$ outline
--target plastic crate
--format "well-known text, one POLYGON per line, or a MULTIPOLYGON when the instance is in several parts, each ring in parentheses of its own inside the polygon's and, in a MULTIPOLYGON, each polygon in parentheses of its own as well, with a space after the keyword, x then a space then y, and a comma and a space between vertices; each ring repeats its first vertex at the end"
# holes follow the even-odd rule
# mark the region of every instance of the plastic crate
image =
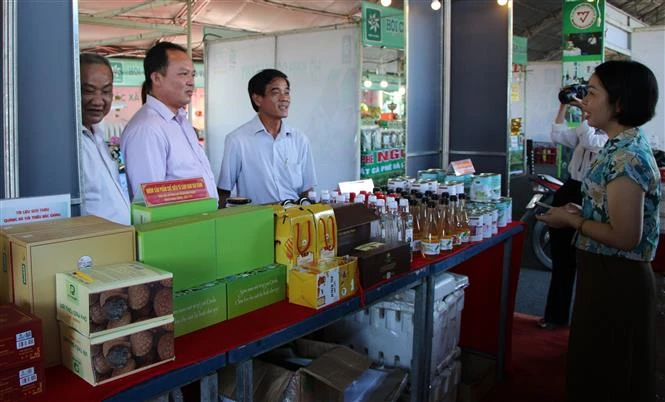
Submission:
POLYGON ((440 365, 440 369, 436 375, 431 378, 429 397, 429 402, 456 402, 460 381, 461 383, 462 367, 461 362, 459 358, 461 354, 460 348, 456 347, 454 352, 440 365))
MULTIPOLYGON (((355 314, 328 326, 324 332, 325 340, 346 345, 366 355, 379 364, 407 369, 411 367, 414 325, 413 320, 415 297, 415 291, 410 289, 394 295, 388 299, 377 303, 355 314)), ((459 341, 461 314, 464 302, 464 289, 468 284, 468 278, 462 275, 443 273, 434 278, 432 357, 430 369, 430 373, 433 378, 441 365, 453 352, 459 341)))

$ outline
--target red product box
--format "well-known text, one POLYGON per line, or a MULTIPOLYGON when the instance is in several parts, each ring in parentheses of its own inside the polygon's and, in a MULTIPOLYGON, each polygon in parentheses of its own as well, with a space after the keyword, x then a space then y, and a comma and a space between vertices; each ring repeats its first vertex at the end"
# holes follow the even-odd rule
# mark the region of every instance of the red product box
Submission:
POLYGON ((0 306, 0 371, 4 371, 9 368, 28 364, 32 362, 41 361, 43 357, 42 348, 43 341, 41 320, 32 314, 19 310, 14 304, 4 304, 0 306))
POLYGON ((0 401, 12 401, 29 400, 42 393, 44 390, 45 377, 43 363, 41 361, 24 364, 20 366, 0 371, 0 401))

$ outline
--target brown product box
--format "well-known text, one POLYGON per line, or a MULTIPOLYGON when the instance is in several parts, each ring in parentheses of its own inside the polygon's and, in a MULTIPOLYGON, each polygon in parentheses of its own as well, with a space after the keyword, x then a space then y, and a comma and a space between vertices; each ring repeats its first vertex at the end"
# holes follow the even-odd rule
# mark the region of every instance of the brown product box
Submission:
POLYGON ((40 362, 25 363, 20 366, 0 371, 0 401, 14 401, 31 400, 43 392, 45 387, 45 377, 43 364, 40 362))
POLYGON ((124 326, 131 325, 136 322, 154 321, 160 317, 173 314, 173 287, 172 282, 173 274, 136 261, 123 263, 95 266, 84 271, 73 271, 65 273, 56 273, 57 319, 78 331, 85 336, 96 336, 115 331, 124 326))
POLYGON ((337 226, 337 237, 338 247, 337 254, 341 256, 348 254, 358 245, 366 243, 370 241, 371 231, 371 222, 379 218, 363 204, 332 204, 335 215, 337 226))
POLYGON ((330 205, 322 204, 314 204, 303 207, 307 210, 312 213, 316 232, 316 242, 314 256, 315 262, 325 259, 332 258, 337 256, 337 225, 334 211, 330 205))
POLYGON ((285 208, 278 205, 273 206, 275 231, 275 260, 277 263, 284 264, 288 269, 294 266, 309 263, 314 263, 315 258, 316 240, 316 231, 313 216, 310 212, 299 206, 289 207, 285 208))
MULTIPOLYGON (((9 236, 24 233, 47 230, 51 229, 62 224, 59 219, 58 220, 44 221, 27 223, 13 224, 0 227, 0 254, 2 264, 0 274, 0 304, 5 303, 14 303, 12 283, 12 279, 9 236)), ((87 216, 74 219, 67 219, 70 225, 84 225, 97 224, 104 221, 103 219, 95 216, 87 216)))
POLYGON ((363 288, 367 288, 377 283, 410 270, 410 261, 411 257, 409 243, 384 243, 377 241, 364 244, 356 247, 349 254, 358 258, 358 267, 360 275, 360 283, 363 288))
POLYGON ((174 355, 173 315, 162 317, 157 321, 140 322, 127 327, 123 327, 114 332, 99 336, 87 337, 59 321, 60 329, 60 339, 62 351, 62 364, 76 374, 92 385, 98 385, 174 360, 174 355))
POLYGON ((22 311, 12 304, 4 304, 0 306, 0 371, 13 367, 30 363, 42 360, 42 344, 43 340, 41 320, 33 315, 22 311))
MULTIPOLYGON (((133 227, 121 225, 98 218, 100 223, 89 225, 75 225, 79 219, 88 217, 80 217, 54 221, 55 229, 10 236, 14 293, 15 303, 19 308, 34 314, 42 320, 43 334, 57 334, 56 311, 56 286, 55 281, 56 273, 63 273, 98 265, 105 265, 135 260, 135 239, 133 227)), ((56 366, 60 361, 59 343, 56 336, 49 336, 44 338, 44 367, 56 366)))

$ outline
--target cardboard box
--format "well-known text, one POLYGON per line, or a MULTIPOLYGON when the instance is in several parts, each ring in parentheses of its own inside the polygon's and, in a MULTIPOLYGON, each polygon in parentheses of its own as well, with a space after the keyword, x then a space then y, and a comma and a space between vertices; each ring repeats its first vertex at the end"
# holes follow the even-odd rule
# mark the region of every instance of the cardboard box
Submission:
POLYGON ((496 361, 491 357, 467 350, 464 350, 461 357, 462 369, 462 379, 459 386, 458 399, 459 402, 478 402, 490 391, 495 384, 496 380, 496 361))
POLYGON ((371 222, 379 219, 376 215, 362 204, 332 204, 336 219, 338 234, 337 233, 338 243, 338 248, 337 253, 341 256, 350 253, 352 249, 359 245, 370 241, 371 231, 371 222))
POLYGON ((174 335, 177 337, 221 322, 227 320, 226 291, 226 282, 223 280, 216 280, 216 281, 193 288, 178 292, 174 296, 174 307, 173 311, 174 319, 174 335))
POLYGON ((239 316, 285 299, 286 295, 286 266, 279 264, 272 264, 267 266, 242 274, 226 278, 227 308, 227 317, 230 319, 239 316))
MULTIPOLYGON (((56 297, 55 274, 98 265, 104 265, 135 260, 134 227, 121 225, 100 219, 102 223, 87 225, 76 225, 77 218, 70 218, 50 222, 56 224, 53 229, 10 236, 10 242, 15 304, 26 311, 33 313, 42 320, 44 334, 57 334, 56 313, 56 297)), ((59 341, 56 336, 49 336, 44 339, 45 368, 60 363, 59 341)))
POLYGON ((289 302, 296 304, 318 309, 348 298, 356 294, 358 287, 357 257, 344 256, 322 261, 317 264, 309 264, 296 266, 288 271, 288 292, 289 302))
MULTIPOLYGON (((9 236, 24 233, 47 230, 52 230, 65 223, 58 220, 51 221, 43 221, 27 223, 13 224, 0 227, 0 254, 1 258, 0 285, 0 304, 5 303, 14 303, 13 288, 13 281, 11 269, 10 248, 9 236)), ((104 219, 94 216, 85 216, 72 219, 63 219, 70 226, 96 224, 106 222, 104 219)))
POLYGON ((249 205, 222 209, 214 212, 217 247, 217 280, 222 278, 243 273, 275 262, 274 250, 275 244, 273 216, 272 208, 268 206, 249 205))
POLYGON ((218 200, 210 197, 205 199, 188 201, 171 204, 149 207, 142 203, 132 203, 131 208, 131 217, 133 225, 142 224, 152 222, 157 222, 175 218, 215 211, 218 207, 218 200))
POLYGON ((351 251, 349 254, 358 258, 358 267, 361 287, 367 288, 375 284, 399 274, 410 271, 410 249, 408 243, 396 243, 388 244, 378 241, 368 243, 358 246, 351 251))
POLYGON ((337 256, 337 225, 334 212, 330 205, 322 204, 313 204, 305 207, 305 209, 312 213, 315 225, 316 235, 316 239, 314 255, 314 263, 324 259, 331 258, 337 256))
POLYGON ((316 231, 313 216, 310 212, 301 207, 290 207, 286 208, 279 206, 274 206, 274 225, 275 241, 274 245, 275 261, 286 266, 287 269, 299 265, 309 263, 314 263, 314 259, 316 243, 316 231))
POLYGON ((43 364, 40 362, 31 362, 12 368, 0 371, 0 401, 12 401, 31 400, 43 393, 45 386, 45 377, 43 364))
POLYGON ((43 359, 42 348, 43 337, 41 320, 33 315, 22 311, 12 304, 0 305, 0 372, 9 368, 32 363, 39 362, 43 359))
MULTIPOLYGON (((296 373, 282 367, 257 359, 252 359, 253 399, 254 402, 283 402, 298 401, 299 387, 299 377, 296 373)), ((218 382, 219 394, 230 400, 237 400, 236 387, 236 367, 228 365, 218 371, 218 382)))
POLYGON ((115 331, 124 326, 131 325, 138 321, 144 322, 154 320, 173 313, 172 303, 173 297, 171 273, 135 261, 124 263, 93 267, 85 271, 76 271, 56 274, 57 319, 78 331, 85 336, 96 336, 115 331))
POLYGON ((92 385, 98 385, 124 377, 133 373, 147 369, 174 359, 173 316, 167 316, 149 323, 138 323, 101 336, 85 337, 72 328, 60 322, 60 335, 63 365, 92 385))
POLYGON ((178 218, 165 221, 136 225, 137 239, 138 259, 144 263, 173 273, 173 286, 174 293, 180 291, 214 281, 216 276, 217 245, 215 235, 215 221, 208 215, 198 215, 178 218))

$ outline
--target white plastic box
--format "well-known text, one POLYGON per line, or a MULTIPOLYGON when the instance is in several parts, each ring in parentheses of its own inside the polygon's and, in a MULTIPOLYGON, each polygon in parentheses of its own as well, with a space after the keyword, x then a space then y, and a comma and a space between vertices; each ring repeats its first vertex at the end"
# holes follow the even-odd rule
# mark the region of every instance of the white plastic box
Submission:
POLYGON ((439 369, 435 375, 431 378, 430 385, 429 402, 457 402, 458 388, 461 381, 462 369, 462 365, 460 360, 461 350, 457 346, 454 352, 443 362, 439 365, 439 369))
MULTIPOLYGON (((413 322, 415 291, 410 289, 397 294, 386 300, 377 303, 355 314, 328 326, 325 330, 326 340, 346 345, 369 356, 373 360, 384 365, 410 369, 413 352, 412 348, 414 327, 413 322)), ((464 303, 464 288, 469 285, 467 276, 448 273, 442 273, 434 278, 433 323, 432 352, 430 371, 431 378, 436 377, 437 369, 442 369, 446 360, 454 351, 459 342, 461 314, 464 303)))

